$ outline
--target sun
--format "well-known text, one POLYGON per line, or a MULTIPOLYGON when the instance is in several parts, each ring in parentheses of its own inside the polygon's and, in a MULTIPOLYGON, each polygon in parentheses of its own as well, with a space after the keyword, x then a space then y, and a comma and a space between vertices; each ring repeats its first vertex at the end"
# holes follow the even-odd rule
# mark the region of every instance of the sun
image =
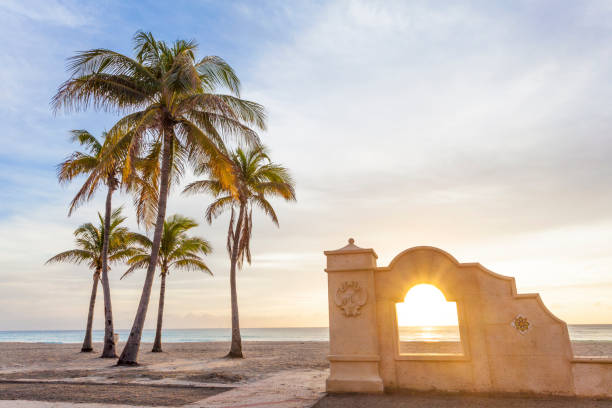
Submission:
POLYGON ((442 292, 433 285, 425 284, 419 284, 410 289, 406 295, 403 303, 397 303, 396 306, 398 322, 398 326, 458 326, 457 311, 455 302, 447 302, 442 292))

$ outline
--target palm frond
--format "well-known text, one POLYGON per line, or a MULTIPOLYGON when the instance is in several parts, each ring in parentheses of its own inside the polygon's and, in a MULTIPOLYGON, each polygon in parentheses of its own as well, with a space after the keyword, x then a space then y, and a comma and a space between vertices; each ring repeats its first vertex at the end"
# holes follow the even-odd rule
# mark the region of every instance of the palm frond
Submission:
POLYGON ((191 194, 204 193, 209 193, 216 197, 222 192, 226 191, 223 187, 219 181, 213 180, 201 180, 190 183, 184 188, 183 193, 191 194))
POLYGON ((263 210, 265 214, 269 216, 277 227, 279 226, 279 222, 276 214, 274 209, 271 204, 267 201, 263 195, 254 195, 251 199, 253 203, 263 210))
POLYGON ((296 196, 294 186, 291 182, 263 182, 256 185, 254 189, 259 195, 266 196, 279 196, 283 198, 287 201, 296 201, 296 196))
POLYGON ((71 77, 78 77, 98 73, 121 77, 132 77, 141 78, 142 83, 146 79, 156 79, 146 67, 136 60, 114 51, 107 49, 100 48, 80 52, 69 58, 67 68, 70 73, 71 77))
POLYGON ((231 162, 227 156, 223 154, 219 147, 199 128, 194 124, 187 120, 181 120, 177 125, 179 132, 184 136, 187 143, 193 147, 194 157, 202 157, 206 159, 211 171, 224 185, 231 186, 233 180, 233 176, 231 162))
POLYGON ((128 76, 124 75, 111 75, 103 73, 95 73, 70 79, 62 84, 51 102, 54 113, 62 109, 68 112, 86 110, 91 106, 96 110, 111 111, 120 111, 144 107, 151 97, 147 89, 143 89, 140 84, 128 76))
POLYGON ((205 212, 205 217, 206 221, 210 224, 214 218, 218 217, 223 210, 228 208, 232 208, 235 201, 234 196, 223 196, 214 201, 213 203, 208 206, 205 212))
POLYGON ((122 279, 133 272, 138 269, 143 269, 147 268, 149 264, 149 260, 147 259, 148 260, 143 260, 138 262, 134 262, 130 264, 129 268, 124 273, 121 277, 120 279, 122 279))
POLYGON ((95 138, 92 134, 85 130, 81 129, 71 131, 72 136, 71 138, 73 142, 78 142, 82 145, 88 148, 89 152, 93 155, 98 155, 102 148, 102 143, 95 138))
POLYGON ((266 130, 266 122, 267 116, 263 106, 255 102, 245 100, 229 95, 215 95, 230 107, 236 116, 244 123, 255 126, 262 130, 266 130))
POLYGON ((172 263, 171 266, 174 269, 189 271, 199 271, 207 273, 212 276, 213 274, 209 268, 201 259, 197 258, 182 258, 172 263))
POLYGON ((195 67, 200 75, 200 79, 207 92, 213 92, 219 87, 224 87, 230 90, 234 95, 239 96, 240 94, 240 82, 236 74, 229 64, 226 63, 222 58, 215 56, 208 56, 201 59, 195 66, 195 67))
POLYGON ((104 175, 97 171, 93 170, 88 177, 73 199, 70 204, 69 209, 68 215, 71 215, 78 206, 84 202, 92 198, 96 191, 100 188, 102 184, 105 180, 104 175))
POLYGON ((96 157, 85 154, 81 152, 74 152, 74 153, 57 166, 57 177, 60 184, 68 182, 81 175, 87 174, 94 170, 99 163, 98 159, 96 157))
POLYGON ((137 244, 143 247, 144 248, 148 249, 152 247, 152 241, 145 235, 137 233, 131 233, 132 241, 137 244))
POLYGON ((238 245, 238 260, 237 264, 239 268, 243 267, 245 256, 248 263, 251 264, 250 242, 252 230, 252 208, 247 212, 245 208, 245 215, 243 219, 242 225, 240 229, 240 237, 238 245))
POLYGON ((87 261, 91 262, 91 261, 96 259, 96 255, 88 251, 79 249, 72 249, 60 253, 54 256, 45 262, 45 264, 50 264, 63 262, 67 262, 71 263, 80 264, 87 261))
MULTIPOLYGON (((231 208, 231 212, 230 219, 228 227, 228 232, 227 237, 226 248, 230 257, 231 259, 231 256, 232 258, 234 237, 235 237, 234 231, 235 215, 234 207, 232 204, 231 208)), ((210 217, 206 217, 208 218, 210 219, 210 217)))

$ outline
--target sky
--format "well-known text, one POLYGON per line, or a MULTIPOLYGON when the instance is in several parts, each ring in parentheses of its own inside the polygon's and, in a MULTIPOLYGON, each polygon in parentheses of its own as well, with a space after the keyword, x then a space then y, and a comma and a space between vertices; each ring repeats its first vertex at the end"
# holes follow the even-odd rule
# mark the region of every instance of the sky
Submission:
MULTIPOLYGON (((130 55, 134 32, 143 29, 168 42, 180 38, 198 40, 200 56, 217 54, 229 62, 242 80, 242 97, 264 104, 269 114, 269 128, 260 135, 274 160, 290 168, 297 184, 297 203, 274 202, 281 222, 278 229, 261 213, 255 214, 252 243, 253 263, 239 272, 238 287, 242 327, 326 326, 328 322, 324 250, 341 248, 351 236, 359 246, 375 248, 383 267, 400 251, 419 244, 441 247, 462 262, 478 262, 498 273, 515 277, 519 293, 539 292, 550 310, 569 323, 612 323, 612 43, 612 3, 605 1, 343 1, 148 1, 4 0, 0 2, 0 147, 0 330, 82 329, 85 325, 92 273, 83 265, 43 265, 54 254, 73 247, 73 230, 82 223, 92 221, 103 207, 103 193, 67 217, 68 204, 79 185, 59 186, 54 167, 76 148, 69 140, 70 129, 86 129, 96 135, 111 127, 118 116, 97 111, 53 114, 48 102, 67 76, 65 59, 81 49, 108 48, 130 55)), ((167 214, 182 213, 201 222, 194 233, 211 241, 216 251, 205 259, 215 276, 192 272, 174 272, 168 278, 164 324, 168 328, 229 327, 229 263, 225 246, 228 217, 221 217, 208 226, 202 215, 211 198, 184 195, 173 189, 167 214)), ((124 266, 116 265, 110 273, 115 327, 131 328, 145 272, 120 280, 124 266)), ((124 205, 130 228, 137 228, 129 196, 117 195, 115 205, 124 205)), ((146 327, 154 327, 159 279, 155 281, 146 327)), ((102 296, 99 292, 94 328, 102 329, 102 296)))

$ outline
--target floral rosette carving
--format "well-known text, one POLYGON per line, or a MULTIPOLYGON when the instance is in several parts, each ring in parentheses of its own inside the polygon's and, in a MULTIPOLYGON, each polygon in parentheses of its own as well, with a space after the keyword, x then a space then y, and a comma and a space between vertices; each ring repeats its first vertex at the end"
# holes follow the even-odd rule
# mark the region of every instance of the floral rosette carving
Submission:
POLYGON ((525 317, 521 315, 517 315, 511 323, 512 327, 513 327, 521 334, 526 334, 530 329, 532 325, 531 324, 526 317, 525 317))
POLYGON ((335 303, 342 311, 346 317, 352 317, 357 316, 361 313, 360 309, 367 303, 367 292, 361 287, 357 281, 346 281, 338 288, 335 294, 335 303))

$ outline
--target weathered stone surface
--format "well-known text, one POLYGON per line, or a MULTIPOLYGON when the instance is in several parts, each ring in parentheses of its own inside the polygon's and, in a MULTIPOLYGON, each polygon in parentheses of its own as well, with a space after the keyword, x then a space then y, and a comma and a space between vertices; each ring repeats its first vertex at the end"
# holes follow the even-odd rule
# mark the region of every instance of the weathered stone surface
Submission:
POLYGON ((377 267, 375 250, 357 247, 351 239, 348 245, 338 250, 326 251, 329 295, 330 343, 330 375, 327 381, 327 392, 381 392, 386 389, 436 390, 450 391, 505 392, 612 397, 612 359, 577 359, 573 356, 566 323, 554 316, 544 305, 538 294, 517 294, 514 278, 495 274, 477 263, 460 263, 443 250, 431 247, 414 247, 397 255, 387 267, 377 267), (403 301, 408 290, 417 284, 430 284, 439 288, 448 300, 457 303, 459 327, 464 355, 400 355, 395 304, 403 301))

